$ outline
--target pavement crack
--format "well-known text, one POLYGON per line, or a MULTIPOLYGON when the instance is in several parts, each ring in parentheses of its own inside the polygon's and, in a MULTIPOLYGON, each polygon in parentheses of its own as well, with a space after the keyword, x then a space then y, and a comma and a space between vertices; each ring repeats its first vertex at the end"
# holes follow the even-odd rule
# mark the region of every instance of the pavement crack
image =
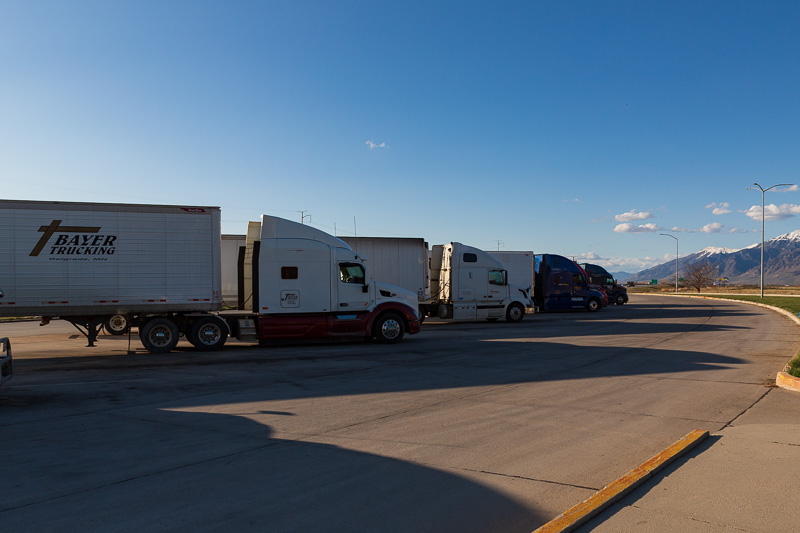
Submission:
POLYGON ((766 389, 766 391, 761 395, 750 405, 728 422, 725 424, 724 428, 732 427, 735 421, 754 407, 766 397, 773 389, 766 389))
POLYGON ((703 520, 695 517, 678 514, 679 513, 666 512, 650 508, 646 506, 632 504, 627 507, 664 516, 680 517, 695 523, 717 526, 729 530, 740 531, 746 533, 756 533, 756 530, 742 528, 728 523, 723 523, 707 520, 703 520))
POLYGON ((461 470, 501 477, 531 481, 567 487, 596 491, 601 490, 598 488, 568 483, 529 477, 526 476, 514 475, 484 470, 479 470, 461 469, 461 470))

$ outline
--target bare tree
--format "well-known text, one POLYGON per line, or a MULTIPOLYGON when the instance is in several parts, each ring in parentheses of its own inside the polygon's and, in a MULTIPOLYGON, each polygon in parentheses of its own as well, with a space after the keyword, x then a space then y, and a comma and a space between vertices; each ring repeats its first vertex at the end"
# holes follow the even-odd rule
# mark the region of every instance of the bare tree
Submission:
POLYGON ((717 268, 712 266, 708 260, 704 260, 702 261, 698 261, 685 267, 684 276, 684 280, 687 285, 696 289, 698 293, 700 292, 702 287, 712 284, 717 276, 717 268))

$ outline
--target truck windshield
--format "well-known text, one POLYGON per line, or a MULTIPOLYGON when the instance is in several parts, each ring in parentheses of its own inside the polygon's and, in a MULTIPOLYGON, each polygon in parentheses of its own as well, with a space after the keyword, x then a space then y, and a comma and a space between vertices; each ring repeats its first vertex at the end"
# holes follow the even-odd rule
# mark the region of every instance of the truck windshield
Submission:
POLYGON ((347 283, 361 284, 365 284, 365 276, 363 266, 357 263, 339 263, 340 277, 340 281, 347 283))

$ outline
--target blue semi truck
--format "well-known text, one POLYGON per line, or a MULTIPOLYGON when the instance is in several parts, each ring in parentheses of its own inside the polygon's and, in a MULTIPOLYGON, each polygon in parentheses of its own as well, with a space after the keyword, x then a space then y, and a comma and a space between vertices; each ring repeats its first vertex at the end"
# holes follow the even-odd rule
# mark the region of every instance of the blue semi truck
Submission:
POLYGON ((545 312, 566 311, 584 309, 591 312, 599 310, 603 306, 606 297, 600 289, 592 285, 580 267, 573 261, 563 256, 552 254, 537 254, 534 258, 534 302, 536 307, 545 312))
POLYGON ((502 263, 508 274, 508 282, 533 290, 533 304, 536 312, 550 312, 580 310, 586 310, 592 312, 599 310, 607 300, 605 295, 599 287, 593 286, 577 263, 565 257, 554 254, 537 254, 527 251, 487 251, 487 253, 502 263))

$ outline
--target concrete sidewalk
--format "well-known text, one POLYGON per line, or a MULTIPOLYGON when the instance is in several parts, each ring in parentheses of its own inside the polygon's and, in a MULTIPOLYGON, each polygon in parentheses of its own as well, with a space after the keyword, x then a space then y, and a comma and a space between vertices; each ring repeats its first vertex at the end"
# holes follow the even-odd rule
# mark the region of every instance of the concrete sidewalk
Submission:
MULTIPOLYGON (((800 491, 800 393, 775 386, 767 390, 759 401, 720 431, 711 434, 706 440, 622 499, 576 530, 582 532, 674 532, 800 532, 800 519, 797 515, 795 497, 800 491)), ((800 319, 785 310, 753 302, 742 303, 769 308, 800 325, 800 319)), ((785 376, 793 382, 782 387, 795 388, 799 379, 785 376)))
POLYGON ((749 409, 722 430, 711 435, 694 449, 678 459, 640 487, 581 527, 577 531, 616 532, 798 532, 800 528, 796 499, 800 491, 800 394, 775 387, 767 390, 764 396, 749 409))

